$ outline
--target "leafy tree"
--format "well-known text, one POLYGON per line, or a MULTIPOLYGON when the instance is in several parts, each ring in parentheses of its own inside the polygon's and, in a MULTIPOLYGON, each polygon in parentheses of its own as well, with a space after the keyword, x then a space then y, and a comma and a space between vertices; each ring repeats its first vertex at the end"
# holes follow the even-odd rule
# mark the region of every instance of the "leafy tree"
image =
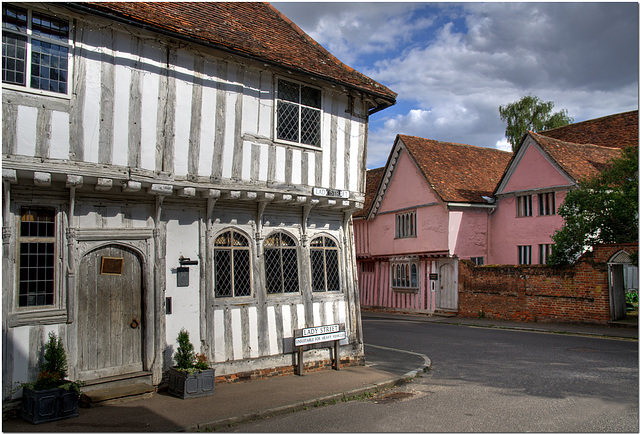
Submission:
POLYGON ((507 125, 505 132, 505 136, 511 144, 514 152, 516 151, 520 141, 526 132, 529 130, 537 132, 564 126, 573 122, 573 118, 569 117, 565 108, 560 111, 552 114, 554 105, 553 101, 543 102, 536 96, 528 95, 517 101, 499 107, 499 111, 501 120, 506 121, 507 125))
POLYGON ((591 179, 581 182, 578 189, 568 192, 564 202, 557 211, 564 219, 564 226, 553 235, 554 247, 549 263, 555 266, 565 265, 572 262, 582 254, 586 248, 602 243, 625 243, 638 241, 638 146, 624 148, 620 157, 612 160, 610 167, 591 179))

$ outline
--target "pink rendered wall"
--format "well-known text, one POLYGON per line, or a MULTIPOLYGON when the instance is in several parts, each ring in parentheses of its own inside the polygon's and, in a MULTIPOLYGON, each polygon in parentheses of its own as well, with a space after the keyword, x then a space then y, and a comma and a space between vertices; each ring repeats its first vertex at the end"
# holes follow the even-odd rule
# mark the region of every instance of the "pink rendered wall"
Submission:
MULTIPOLYGON (((533 217, 516 217, 516 197, 507 197, 498 200, 496 210, 490 219, 490 230, 489 263, 496 264, 517 264, 518 260, 517 251, 517 245, 532 245, 532 264, 539 264, 538 244, 552 244, 551 236, 556 230, 561 228, 564 220, 558 215, 538 216, 538 199, 537 194, 533 194, 533 217)), ((563 202, 566 196, 566 191, 556 191, 556 210, 563 202)))
POLYGON ((504 189, 501 193, 513 192, 523 190, 552 187, 557 186, 566 186, 571 184, 540 152, 534 145, 529 145, 522 159, 519 163, 504 189))
POLYGON ((450 241, 450 251, 462 259, 468 259, 472 257, 485 257, 485 264, 488 259, 487 254, 488 232, 488 214, 489 210, 481 209, 464 209, 462 210, 450 211, 450 227, 449 231, 450 241))
POLYGON ((563 218, 557 215, 542 216, 538 215, 538 195, 530 190, 553 187, 560 187, 555 195, 556 209, 562 204, 566 196, 566 187, 572 185, 541 153, 533 144, 524 149, 525 153, 515 169, 502 193, 521 191, 525 194, 532 194, 532 201, 533 215, 529 217, 516 217, 517 200, 514 196, 497 199, 497 210, 491 215, 489 223, 489 242, 488 263, 499 264, 518 264, 517 245, 531 245, 532 264, 540 264, 539 244, 553 244, 551 237, 556 230, 563 226, 563 218))
POLYGON ((431 189, 413 162, 405 152, 401 152, 391 182, 387 189, 376 218, 369 222, 368 233, 368 241, 370 253, 374 255, 408 254, 422 252, 447 250, 448 244, 448 214, 431 189), (395 239, 395 211, 428 204, 432 205, 417 208, 417 236, 412 238, 395 239))

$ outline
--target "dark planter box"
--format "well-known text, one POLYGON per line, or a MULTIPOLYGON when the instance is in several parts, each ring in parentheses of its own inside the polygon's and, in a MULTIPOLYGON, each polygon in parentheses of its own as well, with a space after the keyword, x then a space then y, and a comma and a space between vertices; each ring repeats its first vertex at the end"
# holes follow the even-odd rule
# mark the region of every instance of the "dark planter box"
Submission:
POLYGON ((190 374, 184 371, 181 371, 171 367, 169 371, 169 377, 168 392, 183 399, 197 397, 214 395, 215 369, 210 369, 190 374))
POLYGON ((25 420, 34 424, 38 424, 46 422, 78 416, 79 398, 78 393, 72 390, 67 390, 59 388, 39 391, 24 387, 23 391, 21 417, 25 420))

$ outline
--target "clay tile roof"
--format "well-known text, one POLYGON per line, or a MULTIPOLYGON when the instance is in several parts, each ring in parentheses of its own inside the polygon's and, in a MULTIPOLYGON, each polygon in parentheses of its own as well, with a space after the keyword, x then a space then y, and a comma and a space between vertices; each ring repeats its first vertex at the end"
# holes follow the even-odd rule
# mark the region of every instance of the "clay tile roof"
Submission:
POLYGON ((385 172, 385 167, 367 170, 366 175, 365 200, 363 209, 359 211, 352 216, 355 218, 363 218, 367 216, 370 210, 377 195, 377 193, 380 183, 385 172))
POLYGON ((601 146, 617 148, 623 148, 629 146, 638 146, 638 110, 611 115, 591 120, 584 121, 545 131, 538 133, 544 136, 567 142, 583 144, 591 144, 601 146))
POLYGON ((429 183, 444 202, 479 203, 487 203, 481 196, 492 196, 493 192, 501 178, 506 167, 513 153, 490 148, 462 144, 443 142, 400 134, 398 138, 402 141, 429 183))
POLYGON ((547 153, 550 157, 576 181, 578 182, 598 174, 602 170, 610 166, 610 160, 621 155, 620 149, 616 148, 585 144, 564 142, 550 137, 546 137, 540 133, 535 133, 530 131, 529 134, 547 153))
POLYGON ((105 14, 114 19, 124 20, 143 27, 200 42, 206 45, 280 66, 358 90, 376 98, 376 104, 381 108, 395 104, 396 93, 341 62, 268 3, 258 2, 96 2, 72 3, 72 7, 91 13, 105 14))

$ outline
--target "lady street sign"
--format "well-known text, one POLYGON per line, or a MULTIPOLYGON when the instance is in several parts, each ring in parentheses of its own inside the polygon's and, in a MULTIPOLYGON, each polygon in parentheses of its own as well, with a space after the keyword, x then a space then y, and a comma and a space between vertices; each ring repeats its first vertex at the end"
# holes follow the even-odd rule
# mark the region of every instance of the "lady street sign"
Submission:
POLYGON ((334 324, 332 325, 314 327, 296 330, 295 331, 294 346, 300 346, 343 339, 346 338, 345 324, 334 324))
POLYGON ((294 331, 294 344, 298 349, 298 375, 303 375, 304 362, 303 361, 303 347, 306 345, 311 345, 324 342, 334 342, 334 349, 335 369, 340 370, 339 345, 339 341, 346 338, 346 329, 345 324, 332 324, 330 325, 298 329, 294 331))

